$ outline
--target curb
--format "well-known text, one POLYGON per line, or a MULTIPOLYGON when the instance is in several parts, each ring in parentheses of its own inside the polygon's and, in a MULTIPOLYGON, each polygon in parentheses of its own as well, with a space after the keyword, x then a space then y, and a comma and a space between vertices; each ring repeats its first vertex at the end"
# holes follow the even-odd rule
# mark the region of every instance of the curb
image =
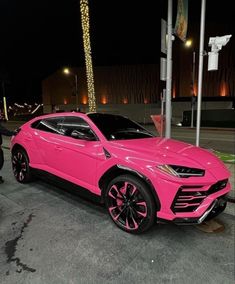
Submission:
MULTIPOLYGON (((235 129, 235 128, 218 128, 214 127, 216 128, 208 127, 200 127, 201 130, 205 130, 220 131, 233 131, 234 133, 235 129)), ((175 128, 181 128, 189 130, 195 130, 196 128, 196 126, 195 126, 192 128, 187 126, 183 127, 185 126, 176 126, 174 125, 175 128)))

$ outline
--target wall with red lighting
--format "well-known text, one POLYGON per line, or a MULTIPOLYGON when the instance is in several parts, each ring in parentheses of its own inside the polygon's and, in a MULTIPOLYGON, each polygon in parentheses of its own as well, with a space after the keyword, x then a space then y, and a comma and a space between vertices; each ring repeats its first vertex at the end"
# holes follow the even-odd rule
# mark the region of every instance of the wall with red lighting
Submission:
MULTIPOLYGON (((152 104, 160 104, 160 95, 166 83, 159 80, 159 66, 155 64, 149 64, 147 65, 113 66, 95 67, 94 70, 95 92, 97 105, 116 105, 141 104, 145 105, 152 104)), ((76 103, 75 90, 75 80, 73 75, 67 76, 63 73, 61 68, 42 82, 43 97, 43 101, 45 112, 50 112, 53 106, 58 105, 70 107, 73 109, 76 103)), ((203 86, 202 93, 203 97, 234 97, 235 79, 234 69, 229 65, 222 70, 221 69, 215 72, 208 72, 204 69, 203 86)), ((183 58, 187 55, 189 61, 192 54, 188 54, 179 53, 179 55, 173 63, 172 98, 174 99, 191 97, 192 93, 192 75, 191 71, 192 65, 183 63, 188 61, 183 58)), ((78 80, 78 99, 79 107, 85 109, 88 103, 87 90, 87 83, 86 79, 85 68, 71 68, 72 72, 77 74, 78 80)), ((197 71, 195 75, 194 93, 197 95, 197 71)))

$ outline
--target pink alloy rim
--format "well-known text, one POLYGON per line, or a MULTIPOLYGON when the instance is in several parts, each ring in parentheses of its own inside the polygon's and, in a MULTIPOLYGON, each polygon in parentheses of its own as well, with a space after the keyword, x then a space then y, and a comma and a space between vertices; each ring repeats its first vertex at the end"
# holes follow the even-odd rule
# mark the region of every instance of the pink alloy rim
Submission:
POLYGON ((127 230, 137 230, 147 215, 147 205, 142 195, 136 186, 129 182, 126 181, 122 182, 118 182, 112 186, 109 190, 108 195, 108 209, 111 216, 115 223, 116 223, 127 230))

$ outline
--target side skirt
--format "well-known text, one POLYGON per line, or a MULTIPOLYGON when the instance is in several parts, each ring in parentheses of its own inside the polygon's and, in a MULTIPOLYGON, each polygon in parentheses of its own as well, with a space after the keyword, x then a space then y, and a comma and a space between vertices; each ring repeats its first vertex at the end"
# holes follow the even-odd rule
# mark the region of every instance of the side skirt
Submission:
POLYGON ((101 196, 99 196, 91 192, 87 189, 85 188, 68 181, 45 171, 32 168, 31 168, 33 175, 37 177, 42 180, 54 185, 72 194, 74 194, 80 196, 84 198, 92 201, 96 203, 102 203, 101 200, 101 196))

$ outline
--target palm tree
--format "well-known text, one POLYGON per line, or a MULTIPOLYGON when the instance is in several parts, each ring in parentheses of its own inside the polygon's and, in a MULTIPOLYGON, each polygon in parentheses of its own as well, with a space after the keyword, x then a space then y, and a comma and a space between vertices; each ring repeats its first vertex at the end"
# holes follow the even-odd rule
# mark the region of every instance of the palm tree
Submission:
POLYGON ((88 0, 80 0, 80 5, 81 17, 83 36, 83 42, 85 57, 86 71, 87 79, 88 93, 88 97, 89 111, 91 112, 95 112, 96 110, 96 102, 94 86, 94 79, 92 61, 91 48, 90 39, 90 35, 89 31, 90 27, 89 22, 89 9, 88 0))

